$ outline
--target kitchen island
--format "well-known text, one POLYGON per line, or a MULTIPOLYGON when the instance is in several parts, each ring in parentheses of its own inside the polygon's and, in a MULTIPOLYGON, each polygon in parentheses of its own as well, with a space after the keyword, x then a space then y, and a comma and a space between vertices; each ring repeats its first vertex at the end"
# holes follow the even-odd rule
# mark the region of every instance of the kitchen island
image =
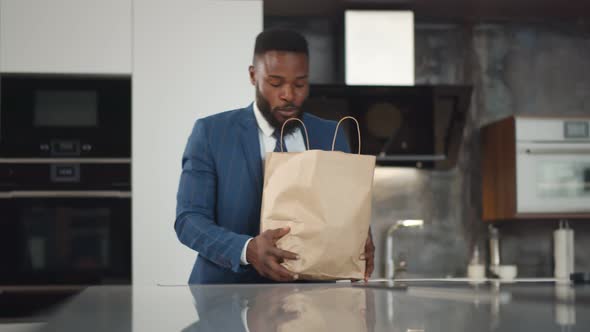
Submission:
POLYGON ((552 283, 523 283, 411 282, 367 283, 244 285, 162 285, 150 287, 102 286, 88 288, 62 307, 41 330, 46 331, 292 331, 541 331, 590 331, 590 286, 556 285, 552 283))

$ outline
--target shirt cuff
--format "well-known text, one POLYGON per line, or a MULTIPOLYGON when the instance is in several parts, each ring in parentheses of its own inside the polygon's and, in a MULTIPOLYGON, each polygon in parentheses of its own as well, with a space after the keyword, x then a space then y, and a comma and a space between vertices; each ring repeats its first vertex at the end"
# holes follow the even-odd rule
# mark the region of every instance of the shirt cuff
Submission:
POLYGON ((253 238, 251 238, 246 241, 241 253, 240 262, 241 265, 249 265, 249 263, 246 258, 246 254, 248 245, 249 243, 253 238))

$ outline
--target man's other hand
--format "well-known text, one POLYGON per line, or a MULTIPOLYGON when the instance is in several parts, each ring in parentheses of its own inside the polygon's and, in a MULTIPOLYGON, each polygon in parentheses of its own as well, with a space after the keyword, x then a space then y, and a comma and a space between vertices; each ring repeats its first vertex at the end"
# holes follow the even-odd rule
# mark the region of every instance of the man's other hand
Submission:
POLYGON ((365 246, 364 258, 366 262, 365 273, 365 277, 364 279, 366 283, 371 276, 371 275, 374 269, 374 253, 375 249, 372 238, 371 232, 370 228, 369 231, 365 246))

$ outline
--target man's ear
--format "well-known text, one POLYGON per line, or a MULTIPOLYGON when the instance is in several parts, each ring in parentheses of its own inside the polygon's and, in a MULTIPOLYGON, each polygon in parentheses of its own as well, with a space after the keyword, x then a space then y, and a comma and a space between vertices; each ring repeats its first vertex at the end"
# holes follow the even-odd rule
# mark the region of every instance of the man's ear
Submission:
POLYGON ((249 68, 249 73, 250 81, 252 85, 256 85, 255 68, 253 65, 250 65, 249 68))

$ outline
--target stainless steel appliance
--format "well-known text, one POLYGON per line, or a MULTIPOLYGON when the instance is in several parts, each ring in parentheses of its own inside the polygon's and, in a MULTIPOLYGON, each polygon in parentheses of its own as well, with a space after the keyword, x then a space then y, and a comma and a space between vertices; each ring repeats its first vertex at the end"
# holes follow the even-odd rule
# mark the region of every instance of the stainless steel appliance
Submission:
POLYGON ((517 210, 521 213, 567 213, 590 212, 590 119, 562 119, 516 118, 516 158, 517 210))
POLYGON ((131 101, 131 82, 128 76, 2 74, 0 81, 0 266, 0 285, 49 285, 126 284, 131 282, 131 187, 130 183, 131 101))
POLYGON ((56 75, 40 74, 2 74, 0 78, 0 158, 69 157, 98 158, 121 158, 130 156, 131 104, 131 80, 129 76, 56 75))
POLYGON ((2 270, 0 274, 0 285, 73 284, 130 283, 131 271, 131 214, 130 163, 109 164, 86 163, 82 160, 75 164, 68 162, 0 164, 0 259, 2 270))

